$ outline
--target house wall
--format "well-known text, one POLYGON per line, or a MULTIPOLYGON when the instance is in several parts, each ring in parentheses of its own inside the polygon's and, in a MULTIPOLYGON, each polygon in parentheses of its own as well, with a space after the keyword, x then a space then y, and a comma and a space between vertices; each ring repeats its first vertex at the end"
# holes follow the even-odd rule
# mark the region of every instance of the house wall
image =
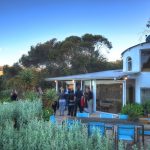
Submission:
POLYGON ((124 51, 122 58, 123 56, 123 70, 124 72, 128 72, 127 63, 127 58, 130 57, 132 58, 132 71, 129 72, 140 72, 141 70, 141 50, 144 49, 149 49, 150 47, 150 43, 145 43, 140 45, 139 45, 132 48, 129 48, 125 53, 124 51))
POLYGON ((123 58, 123 71, 125 72, 129 72, 128 69, 127 66, 128 66, 127 63, 127 58, 130 57, 132 58, 132 71, 129 71, 132 72, 139 72, 136 76, 132 76, 133 79, 135 79, 135 102, 140 103, 141 103, 141 88, 150 88, 150 72, 141 72, 141 50, 144 49, 150 49, 150 43, 146 43, 139 45, 128 49, 128 50, 124 52, 122 56, 123 58))

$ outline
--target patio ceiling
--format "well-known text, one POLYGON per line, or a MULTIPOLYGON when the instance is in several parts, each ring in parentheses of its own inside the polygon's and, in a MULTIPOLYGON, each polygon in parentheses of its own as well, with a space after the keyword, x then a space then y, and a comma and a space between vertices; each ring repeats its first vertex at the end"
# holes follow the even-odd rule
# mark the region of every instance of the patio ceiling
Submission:
POLYGON ((138 73, 137 72, 131 73, 132 72, 128 73, 130 72, 124 72, 121 70, 107 70, 109 71, 105 71, 90 73, 75 75, 65 76, 59 77, 47 78, 44 80, 49 81, 56 81, 54 80, 61 81, 77 80, 91 80, 98 79, 102 80, 102 79, 106 80, 117 79, 122 79, 124 77, 134 74, 138 73))

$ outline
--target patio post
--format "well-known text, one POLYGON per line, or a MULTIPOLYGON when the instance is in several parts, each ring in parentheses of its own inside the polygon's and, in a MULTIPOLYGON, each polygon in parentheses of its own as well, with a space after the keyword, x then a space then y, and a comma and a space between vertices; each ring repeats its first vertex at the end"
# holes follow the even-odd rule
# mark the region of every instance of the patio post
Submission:
POLYGON ((123 89, 122 87, 123 93, 123 106, 126 105, 126 80, 123 80, 123 89))
POLYGON ((76 82, 77 81, 73 80, 73 84, 74 92, 75 94, 76 88, 76 82))
POLYGON ((59 81, 55 80, 55 85, 56 83, 55 89, 56 87, 56 92, 58 92, 58 82, 59 81))
POLYGON ((92 90, 93 94, 93 112, 96 112, 96 80, 92 80, 92 84, 93 90, 92 88, 93 92, 92 90))
POLYGON ((92 90, 92 80, 90 80, 90 90, 92 90))
POLYGON ((83 90, 83 83, 81 79, 81 90, 83 90))

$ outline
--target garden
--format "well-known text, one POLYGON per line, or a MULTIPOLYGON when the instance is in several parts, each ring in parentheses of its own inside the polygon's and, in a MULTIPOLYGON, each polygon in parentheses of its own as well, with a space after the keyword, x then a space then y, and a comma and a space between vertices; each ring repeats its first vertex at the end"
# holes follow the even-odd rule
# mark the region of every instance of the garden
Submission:
MULTIPOLYGON (((68 124, 63 124, 51 123, 45 119, 45 113, 43 107, 43 102, 39 99, 31 100, 21 100, 13 102, 5 102, 0 104, 0 150, 29 150, 33 149, 40 150, 55 150, 53 149, 60 150, 76 150, 74 149, 83 150, 114 150, 115 146, 114 141, 112 137, 102 137, 99 132, 95 132, 95 134, 91 136, 88 135, 88 131, 85 125, 81 125, 74 123, 72 128, 68 128, 68 124)), ((119 143, 119 150, 123 150, 126 149, 123 143, 119 143)), ((134 145, 131 147, 136 150, 138 148, 134 145)))
MULTIPOLYGON (((43 94, 39 96, 37 92, 34 88, 39 85, 39 77, 38 72, 33 69, 27 69, 19 71, 17 77, 7 80, 6 76, 3 77, 1 86, 0 97, 0 150, 26 150, 30 149, 43 150, 48 150, 52 149, 61 150, 76 150, 74 149, 83 150, 112 150, 116 149, 113 136, 103 136, 98 132, 91 136, 88 135, 88 130, 86 125, 82 124, 79 125, 75 123, 72 128, 68 128, 68 124, 62 124, 52 123, 48 120, 52 114, 51 104, 58 99, 58 96, 54 89, 44 88, 43 94), (18 101, 10 101, 10 93, 13 88, 17 89, 18 93, 18 101)), ((147 104, 142 105, 134 104, 129 104, 122 108, 122 114, 127 114, 130 120, 137 121, 139 117, 145 114, 146 116, 149 112, 149 108, 147 104)), ((118 147, 119 150, 123 150, 127 149, 125 145, 121 142, 119 142, 118 147)), ((132 145, 132 149, 138 150, 137 145, 132 145)))

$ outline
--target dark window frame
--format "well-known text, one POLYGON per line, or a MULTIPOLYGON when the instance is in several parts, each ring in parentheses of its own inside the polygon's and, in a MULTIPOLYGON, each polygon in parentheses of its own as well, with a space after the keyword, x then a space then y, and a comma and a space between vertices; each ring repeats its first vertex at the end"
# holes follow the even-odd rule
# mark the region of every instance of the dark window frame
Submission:
POLYGON ((141 71, 144 72, 150 72, 150 49, 142 49, 141 52, 141 71), (146 58, 143 57, 147 57, 147 60, 146 62, 143 62, 143 60, 146 60, 146 58), (145 51, 145 55, 144 53, 145 51), (148 54, 148 55, 147 56, 147 54, 148 54), (145 66, 145 67, 144 68, 144 66, 145 66))
POLYGON ((129 55, 129 57, 127 57, 127 71, 132 71, 132 59, 129 55))
MULTIPOLYGON (((142 88, 140 88, 140 93, 141 93, 141 103, 142 103, 148 100, 150 100, 150 87, 142 87, 142 88), (146 92, 146 90, 149 90, 148 92, 149 92, 149 98, 146 98, 145 100, 143 99, 143 93, 142 92, 146 92), (142 90, 143 90, 143 91, 142 90), (144 90, 145 90, 145 91, 144 90)), ((145 97, 145 96, 144 97, 145 97)))

